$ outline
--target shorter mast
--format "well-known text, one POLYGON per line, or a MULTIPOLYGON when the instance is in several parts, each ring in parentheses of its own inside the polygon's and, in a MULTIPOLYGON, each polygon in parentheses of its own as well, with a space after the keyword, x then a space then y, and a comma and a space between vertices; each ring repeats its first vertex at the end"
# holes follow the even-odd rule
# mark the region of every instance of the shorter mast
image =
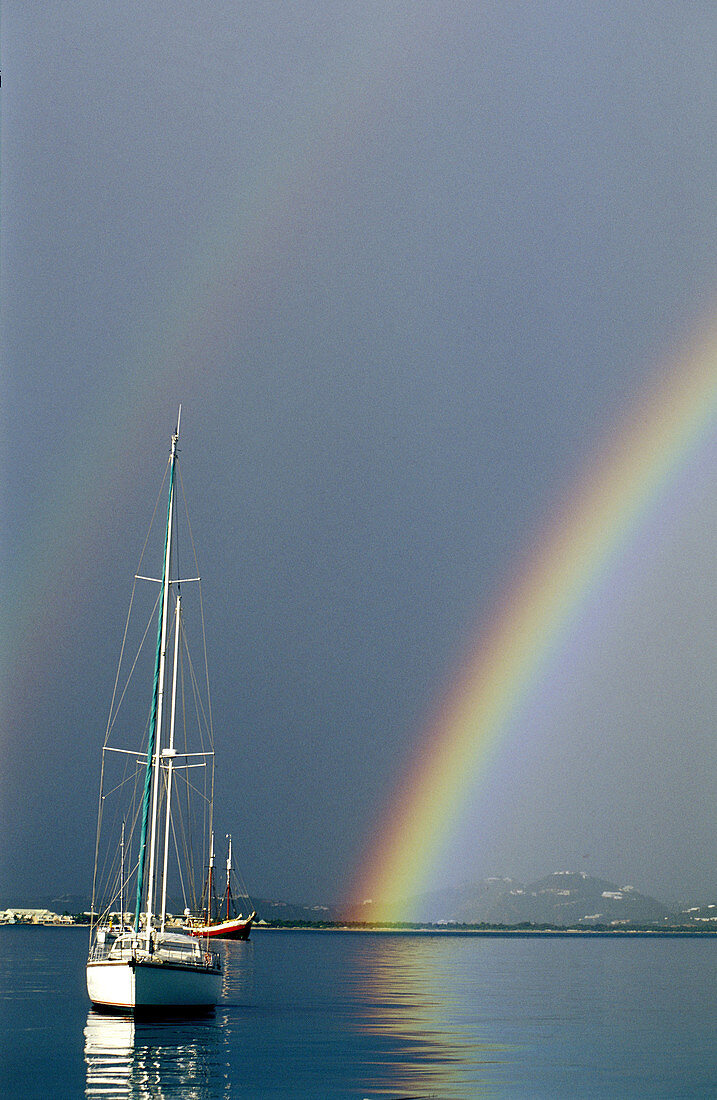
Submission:
POLYGON ((122 822, 121 839, 121 855, 120 878, 120 931, 124 932, 124 895, 125 849, 125 822, 124 818, 122 822))
POLYGON ((162 751, 162 757, 166 762, 167 775, 166 780, 166 806, 162 890, 160 921, 161 931, 165 931, 167 886, 168 858, 171 822, 171 802, 173 771, 173 761, 176 754, 174 743, 176 708, 178 662, 179 643, 181 624, 181 594, 178 594, 176 606, 175 623, 175 637, 173 669, 171 711, 168 747, 162 751))
POLYGON ((213 885, 214 857, 214 832, 211 833, 209 863, 207 883, 207 915, 206 922, 208 926, 211 922, 211 916, 212 895, 214 887, 213 885))
POLYGON ((231 861, 232 857, 232 840, 231 835, 227 834, 228 844, 228 852, 226 868, 226 919, 230 920, 230 900, 231 892, 230 881, 232 865, 231 861))

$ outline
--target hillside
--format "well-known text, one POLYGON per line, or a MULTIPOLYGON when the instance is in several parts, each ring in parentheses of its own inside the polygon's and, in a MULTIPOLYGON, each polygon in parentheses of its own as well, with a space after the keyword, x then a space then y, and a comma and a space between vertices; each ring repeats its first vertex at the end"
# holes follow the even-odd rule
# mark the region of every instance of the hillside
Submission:
MULTIPOLYGON (((489 924, 516 925, 527 923, 552 925, 560 927, 632 924, 664 925, 681 922, 674 910, 654 899, 641 894, 631 886, 622 886, 578 872, 556 872, 531 884, 526 884, 507 878, 491 878, 456 889, 428 894, 415 898, 407 909, 407 920, 431 923, 489 924)), ((371 921, 371 905, 365 906, 365 920, 371 921)))

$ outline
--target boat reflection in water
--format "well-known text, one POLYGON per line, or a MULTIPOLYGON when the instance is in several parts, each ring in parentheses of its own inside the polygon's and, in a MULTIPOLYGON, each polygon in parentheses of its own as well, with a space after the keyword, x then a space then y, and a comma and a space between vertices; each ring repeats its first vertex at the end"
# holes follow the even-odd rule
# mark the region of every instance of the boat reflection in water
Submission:
POLYGON ((207 1100, 225 1093, 228 1072, 226 1044, 220 1008, 215 1018, 145 1021, 135 1021, 132 1017, 111 1015, 90 1010, 85 1027, 86 1097, 107 1100, 151 1098, 161 1100, 180 1097, 189 1100, 207 1100))
POLYGON ((222 947, 224 966, 223 973, 222 1000, 227 1009, 234 1007, 246 1005, 252 1002, 254 989, 254 945, 252 941, 240 940, 223 941, 222 947))

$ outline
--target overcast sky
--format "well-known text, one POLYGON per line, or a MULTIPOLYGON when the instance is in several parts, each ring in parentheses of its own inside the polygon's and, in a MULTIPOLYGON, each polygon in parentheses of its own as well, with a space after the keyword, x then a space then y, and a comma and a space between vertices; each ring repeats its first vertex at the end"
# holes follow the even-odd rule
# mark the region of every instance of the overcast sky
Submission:
MULTIPOLYGON (((219 828, 242 837, 236 854, 251 892, 291 900, 336 901, 347 887, 426 724, 501 589, 547 520, 669 359, 713 318, 717 251, 715 134, 717 14, 713 3, 562 3, 134 2, 7 0, 2 29, 2 721, 0 901, 90 888, 100 749, 131 581, 164 468, 177 405, 182 401, 182 466, 205 588, 217 747, 219 828)), ((585 869, 666 898, 716 897, 717 446, 712 436, 663 524, 649 517, 659 540, 642 568, 621 572, 618 606, 566 674, 526 753, 502 755, 491 780, 496 815, 477 837, 471 806, 461 813, 448 878, 533 877, 558 869, 585 869)))

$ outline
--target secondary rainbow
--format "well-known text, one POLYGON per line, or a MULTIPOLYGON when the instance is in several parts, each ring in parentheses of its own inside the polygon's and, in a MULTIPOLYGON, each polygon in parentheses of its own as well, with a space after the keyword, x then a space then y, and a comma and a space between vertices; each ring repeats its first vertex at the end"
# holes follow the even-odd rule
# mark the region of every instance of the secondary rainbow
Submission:
POLYGON ((351 892, 357 916, 363 901, 372 900, 371 918, 400 919, 405 900, 429 887, 453 826, 490 766, 492 756, 528 697, 539 687, 546 668, 576 635, 593 591, 617 565, 645 523, 665 499, 673 483, 710 436, 717 423, 717 329, 711 328, 669 369, 659 371, 659 378, 618 431, 618 443, 597 456, 558 516, 550 524, 534 552, 481 633, 472 655, 457 677, 438 718, 429 727, 380 820, 351 892))
MULTIPOLYGON (((335 78, 326 97, 326 69, 317 69, 317 78, 305 84, 295 106, 296 125, 258 148, 252 161, 250 149, 240 175, 210 210, 193 238, 189 227, 186 250, 164 284, 151 287, 147 307, 134 318, 138 329, 123 358, 114 363, 111 382, 106 387, 88 386, 74 422, 75 431, 53 450, 32 524, 8 559, 7 600, 3 610, 8 643, 0 660, 0 741, 7 752, 14 743, 9 731, 26 726, 29 689, 41 661, 47 669, 47 638, 62 636, 69 605, 55 596, 84 560, 94 558, 104 525, 104 504, 108 468, 122 478, 126 454, 135 451, 151 432, 173 415, 176 399, 192 405, 192 386, 223 388, 227 380, 216 376, 212 363, 221 359, 223 339, 239 340, 255 313, 273 310, 272 298, 295 257, 313 249, 312 216, 318 200, 345 186, 337 147, 359 147, 383 108, 397 71, 425 44, 420 20, 411 43, 400 33, 386 35, 379 20, 359 45, 352 32, 337 40, 334 54, 335 78), (165 410, 157 406, 158 393, 173 394, 165 410)), ((12 770, 6 767, 0 780, 0 799, 12 770)))

